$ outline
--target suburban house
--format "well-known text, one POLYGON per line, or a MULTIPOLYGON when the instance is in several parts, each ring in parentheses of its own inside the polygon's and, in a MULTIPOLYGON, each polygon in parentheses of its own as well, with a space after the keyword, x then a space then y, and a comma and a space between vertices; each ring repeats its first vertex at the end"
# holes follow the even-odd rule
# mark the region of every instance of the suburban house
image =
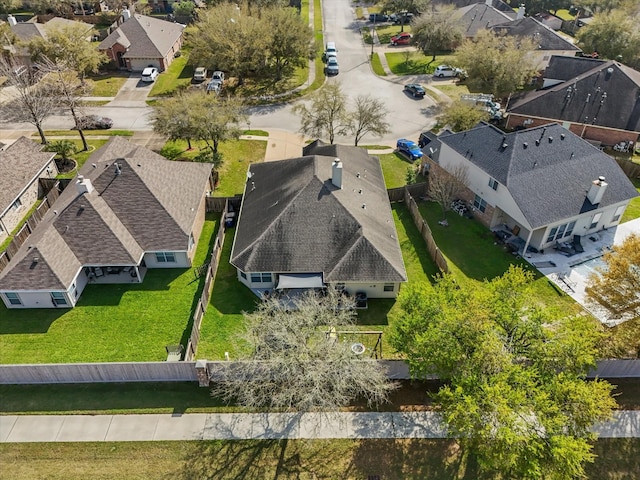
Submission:
POLYGON ((575 57, 581 50, 572 43, 538 20, 531 17, 524 17, 524 7, 519 8, 518 19, 492 26, 490 29, 499 34, 532 39, 536 45, 536 49, 531 51, 529 55, 533 64, 537 70, 543 70, 549 64, 551 57, 555 55, 575 57))
POLYGON ((553 56, 544 75, 544 89, 527 93, 512 101, 508 109, 507 129, 533 127, 554 121, 558 122, 579 136, 606 146, 612 146, 622 142, 637 142, 640 134, 640 72, 615 61, 604 61, 586 58, 553 56))
POLYGON ((46 39, 49 33, 56 30, 60 31, 69 28, 85 28, 87 33, 86 41, 91 41, 94 33, 94 25, 78 21, 71 20, 59 17, 54 17, 44 23, 40 22, 37 15, 25 22, 18 22, 14 16, 8 15, 7 21, 13 34, 21 45, 11 45, 7 46, 15 61, 28 66, 31 62, 31 57, 28 49, 26 45, 29 41, 39 37, 46 39))
MULTIPOLYGON (((492 0, 487 0, 483 3, 473 3, 456 9, 452 14, 452 16, 461 28, 466 38, 472 38, 476 36, 479 30, 488 29, 494 25, 501 24, 515 19, 517 15, 513 10, 505 11, 494 7, 492 0)), ((522 15, 524 15, 524 8, 521 7, 522 15)))
POLYGON ((483 122, 464 132, 442 134, 425 149, 425 153, 430 154, 429 165, 430 175, 441 173, 441 168, 450 173, 457 165, 467 169, 468 183, 459 196, 472 205, 474 216, 490 228, 503 228, 517 235, 519 239, 519 250, 524 253, 529 248, 541 250, 556 246, 558 242, 573 241, 575 235, 583 237, 617 225, 631 199, 638 197, 638 192, 614 160, 597 148, 558 124, 551 124, 506 134, 492 125, 483 122))
POLYGON ((358 147, 325 144, 317 141, 304 148, 302 157, 265 163, 252 164, 249 169, 231 255, 231 264, 236 268, 239 281, 257 293, 277 289, 318 288, 333 286, 352 294, 364 291, 369 298, 395 298, 407 277, 379 160, 358 147))
POLYGON ((166 70, 172 62, 176 54, 182 48, 184 25, 152 17, 136 14, 131 14, 129 10, 124 10, 122 16, 123 22, 116 28, 99 44, 98 49, 106 54, 113 63, 119 68, 131 71, 140 71, 149 66, 153 66, 162 71, 166 70))
POLYGON ((0 243, 6 239, 30 210, 41 196, 39 182, 39 178, 55 178, 58 172, 54 158, 56 153, 50 152, 41 152, 43 146, 23 136, 17 140, 11 145, 0 151, 0 243))
POLYGON ((8 308, 41 308, 74 307, 87 283, 141 283, 148 268, 185 268, 190 267, 204 222, 206 198, 211 189, 211 164, 169 161, 149 150, 132 144, 121 137, 112 137, 105 145, 93 154, 72 183, 63 191, 32 234, 0 274, 0 297, 8 308))

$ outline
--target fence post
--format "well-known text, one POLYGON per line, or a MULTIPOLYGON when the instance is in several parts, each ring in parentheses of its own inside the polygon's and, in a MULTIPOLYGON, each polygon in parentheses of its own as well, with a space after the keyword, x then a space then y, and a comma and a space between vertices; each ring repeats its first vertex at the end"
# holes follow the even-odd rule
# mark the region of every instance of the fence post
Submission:
POLYGON ((200 387, 208 387, 210 384, 210 373, 208 367, 208 363, 206 359, 201 360, 197 360, 195 366, 199 384, 200 387))

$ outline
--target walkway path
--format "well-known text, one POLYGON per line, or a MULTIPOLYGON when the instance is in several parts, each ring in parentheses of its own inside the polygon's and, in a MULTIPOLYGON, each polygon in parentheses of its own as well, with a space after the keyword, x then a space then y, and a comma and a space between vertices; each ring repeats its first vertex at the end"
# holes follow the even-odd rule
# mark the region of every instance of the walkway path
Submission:
MULTIPOLYGON (((446 432, 442 425, 439 415, 433 412, 342 413, 323 414, 313 413, 298 414, 286 413, 243 414, 184 414, 180 415, 162 414, 136 415, 84 415, 0 416, 0 443, 39 442, 140 441, 240 439, 282 439, 385 438, 446 438, 446 432)), ((640 411, 621 411, 616 413, 614 419, 594 429, 602 438, 640 438, 640 411)))

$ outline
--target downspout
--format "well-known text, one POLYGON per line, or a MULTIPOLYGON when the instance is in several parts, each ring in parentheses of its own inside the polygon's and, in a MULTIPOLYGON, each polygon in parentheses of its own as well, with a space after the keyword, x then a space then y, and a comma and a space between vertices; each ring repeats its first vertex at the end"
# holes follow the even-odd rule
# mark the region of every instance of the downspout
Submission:
POLYGON ((533 231, 533 229, 532 228, 529 232, 523 251, 523 257, 525 257, 528 247, 529 246, 533 231))

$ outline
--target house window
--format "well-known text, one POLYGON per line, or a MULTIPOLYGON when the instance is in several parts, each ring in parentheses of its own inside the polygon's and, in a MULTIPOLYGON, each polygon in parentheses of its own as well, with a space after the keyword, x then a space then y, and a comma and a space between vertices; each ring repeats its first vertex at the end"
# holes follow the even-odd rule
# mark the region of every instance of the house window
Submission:
POLYGON ((272 283, 272 274, 270 273, 252 273, 251 276, 251 282, 254 283, 272 283))
POLYGON ((241 278, 245 279, 246 281, 247 277, 247 276, 245 272, 240 271, 240 274, 241 278))
POLYGON ((474 207, 476 208, 483 213, 487 210, 486 209, 487 203, 480 196, 476 195, 475 196, 473 203, 474 207))
POLYGON ((573 221, 568 224, 565 234, 566 237, 571 236, 576 223, 577 222, 573 221))
POLYGON ((556 236, 557 239, 564 237, 565 230, 567 225, 565 223, 558 228, 558 232, 556 236))
POLYGON ((602 215, 602 213, 598 213, 593 216, 593 218, 591 224, 588 229, 592 229, 596 228, 600 219, 602 215))
POLYGON ((67 302, 64 293, 60 292, 51 292, 51 297, 52 301, 56 306, 61 305, 67 305, 67 302))
POLYGON ((553 227, 550 231, 548 236, 547 239, 547 243, 553 242, 555 239, 556 234, 558 230, 558 227, 553 227))
POLYGON ((5 293, 5 295, 7 299, 11 305, 22 305, 22 303, 20 297, 15 293, 5 293))
POLYGON ((73 283, 70 289, 70 296, 77 299, 78 298, 78 294, 77 290, 76 285, 77 284, 73 283))
POLYGON ((573 221, 566 224, 554 227, 551 229, 547 238, 547 243, 572 235, 576 223, 577 222, 573 221))
POLYGON ((22 204, 19 198, 12 204, 11 209, 13 210, 17 210, 22 204))
POLYGON ((189 251, 193 248, 195 241, 194 243, 194 239, 193 234, 190 234, 189 239, 188 249, 189 251))
POLYGON ((489 184, 488 184, 495 192, 498 188, 498 183, 495 179, 491 178, 489 180, 489 184))
MULTIPOLYGON (((614 215, 612 219, 612 222, 615 222, 619 220, 621 216, 625 209, 625 206, 621 206, 617 208, 614 215)), ((1 227, 0 230, 1 232, 1 227)))
POLYGON ((384 292, 393 292, 394 290, 394 284, 385 284, 383 288, 384 292))
POLYGON ((175 263, 176 261, 174 252, 155 252, 156 260, 159 263, 175 263))

